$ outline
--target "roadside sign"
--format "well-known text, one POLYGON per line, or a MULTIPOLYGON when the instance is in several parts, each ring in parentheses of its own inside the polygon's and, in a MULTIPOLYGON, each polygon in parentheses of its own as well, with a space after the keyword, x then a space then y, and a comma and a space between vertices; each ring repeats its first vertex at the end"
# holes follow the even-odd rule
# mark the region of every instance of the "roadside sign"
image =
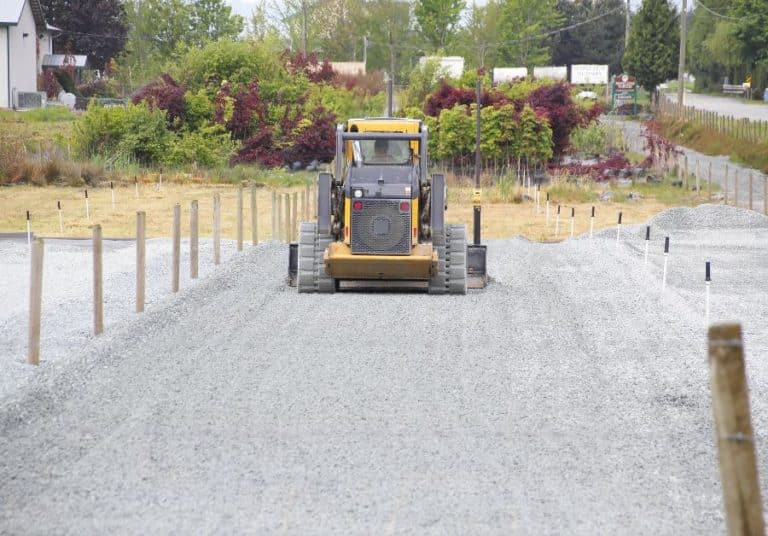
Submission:
POLYGON ((611 87, 612 99, 612 105, 614 110, 620 107, 631 103, 633 106, 633 115, 637 115, 637 86, 635 77, 625 74, 613 76, 611 87))

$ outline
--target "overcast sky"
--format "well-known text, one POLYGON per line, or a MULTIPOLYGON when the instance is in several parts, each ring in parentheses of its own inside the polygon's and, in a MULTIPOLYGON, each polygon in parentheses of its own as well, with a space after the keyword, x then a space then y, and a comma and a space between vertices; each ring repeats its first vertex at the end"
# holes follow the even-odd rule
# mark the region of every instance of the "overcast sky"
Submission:
MULTIPOLYGON (((232 6, 234 12, 243 16, 247 19, 249 18, 255 4, 256 4, 257 0, 227 0, 232 6)), ((642 2, 642 0, 631 0, 633 10, 636 10, 642 2)), ((486 0, 476 0, 478 5, 483 5, 486 0)), ((673 0, 673 4, 679 5, 679 0, 673 0)), ((471 0, 467 0, 467 5, 471 4, 471 0)), ((689 6, 693 3, 689 0, 689 6)), ((271 1, 281 1, 279 0, 268 0, 271 1)))

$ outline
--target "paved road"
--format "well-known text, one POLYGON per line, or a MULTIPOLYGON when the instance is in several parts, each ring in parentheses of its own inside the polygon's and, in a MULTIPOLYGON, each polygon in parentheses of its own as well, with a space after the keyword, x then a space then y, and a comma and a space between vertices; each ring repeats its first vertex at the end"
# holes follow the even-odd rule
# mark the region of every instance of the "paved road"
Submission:
MULTIPOLYGON (((752 120, 757 120, 768 121, 768 104, 753 102, 748 103, 743 99, 736 97, 736 98, 687 93, 685 96, 685 104, 688 106, 693 106, 699 109, 716 112, 721 115, 732 116, 736 118, 748 118, 752 120)), ((677 93, 669 93, 665 95, 670 98, 673 102, 677 102, 677 93)))
MULTIPOLYGON (((598 533, 707 534, 724 532, 704 351, 700 272, 705 254, 717 260, 712 314, 718 319, 737 310, 747 329, 756 432, 762 444, 768 424, 768 370, 758 356, 768 351, 765 333, 768 229, 674 234, 669 294, 659 296, 662 235, 674 231, 654 227, 651 266, 643 268, 641 229, 627 229, 619 246, 611 230, 594 239, 546 245, 518 239, 490 243, 491 286, 464 297, 435 297, 418 294, 299 295, 283 286, 284 250, 272 244, 250 249, 224 269, 181 293, 178 299, 90 342, 67 367, 42 368, 22 395, 0 406, 0 533, 46 534, 213 533, 368 534, 594 534, 598 533)), ((718 211, 708 218, 721 224, 730 218, 718 211)), ((761 472, 768 475, 768 457, 760 456, 761 472)))

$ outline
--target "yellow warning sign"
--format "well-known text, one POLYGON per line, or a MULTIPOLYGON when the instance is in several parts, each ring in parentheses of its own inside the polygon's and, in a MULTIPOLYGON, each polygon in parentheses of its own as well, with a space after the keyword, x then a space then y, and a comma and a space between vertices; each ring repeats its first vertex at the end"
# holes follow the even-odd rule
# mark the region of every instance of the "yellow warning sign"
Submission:
POLYGON ((472 199, 474 204, 478 204, 478 206, 481 202, 481 195, 482 193, 481 189, 475 189, 473 193, 473 195, 472 199))

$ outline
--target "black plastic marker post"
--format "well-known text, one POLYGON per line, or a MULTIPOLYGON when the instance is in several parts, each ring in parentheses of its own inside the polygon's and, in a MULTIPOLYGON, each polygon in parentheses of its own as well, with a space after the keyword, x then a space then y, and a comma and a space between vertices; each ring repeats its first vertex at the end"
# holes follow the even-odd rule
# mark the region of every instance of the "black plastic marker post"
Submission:
POLYGON ((663 274, 662 283, 662 291, 664 291, 666 286, 667 270, 668 266, 669 244, 669 236, 665 237, 664 254, 663 274))
POLYGON ((705 322, 706 326, 709 326, 710 320, 710 297, 711 275, 711 268, 710 261, 706 261, 705 264, 705 322))
POLYGON ((595 207, 593 206, 591 207, 590 228, 590 238, 593 238, 594 225, 595 215, 595 207))
POLYGON ((616 237, 617 245, 619 244, 620 238, 620 234, 622 222, 622 214, 621 210, 618 214, 617 233, 616 237))
POLYGON ((645 241, 644 266, 645 265, 647 265, 649 249, 650 233, 650 226, 646 226, 645 241))

